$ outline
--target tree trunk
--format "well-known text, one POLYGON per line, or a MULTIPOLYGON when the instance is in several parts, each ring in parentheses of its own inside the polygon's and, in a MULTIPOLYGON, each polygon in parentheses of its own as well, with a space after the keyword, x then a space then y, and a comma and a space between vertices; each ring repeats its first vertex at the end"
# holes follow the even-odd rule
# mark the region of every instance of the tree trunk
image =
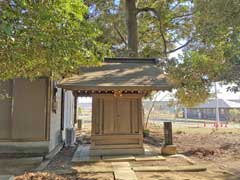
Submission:
POLYGON ((128 45, 129 55, 135 57, 138 55, 138 39, 137 22, 137 16, 136 18, 137 11, 136 4, 136 0, 126 0, 126 18, 127 22, 128 40, 128 45))

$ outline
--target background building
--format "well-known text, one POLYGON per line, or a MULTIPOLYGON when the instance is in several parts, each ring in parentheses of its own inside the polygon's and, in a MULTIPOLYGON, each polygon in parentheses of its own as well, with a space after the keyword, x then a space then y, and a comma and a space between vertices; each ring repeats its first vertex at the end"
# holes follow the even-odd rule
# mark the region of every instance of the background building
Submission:
MULTIPOLYGON (((198 119, 215 120, 216 118, 217 99, 210 99, 205 103, 204 103, 192 108, 186 108, 183 110, 188 112, 182 114, 187 114, 187 118, 192 119, 198 119)), ((240 102, 239 102, 236 100, 230 100, 218 99, 219 114, 219 118, 220 120, 225 121, 230 120, 231 116, 230 111, 234 109, 239 109, 240 111, 240 102)))

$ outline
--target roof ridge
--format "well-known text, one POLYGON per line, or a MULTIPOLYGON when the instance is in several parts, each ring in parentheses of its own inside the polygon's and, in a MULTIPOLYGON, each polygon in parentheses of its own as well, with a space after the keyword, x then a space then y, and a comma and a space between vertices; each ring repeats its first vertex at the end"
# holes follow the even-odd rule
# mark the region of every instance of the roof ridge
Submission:
POLYGON ((156 64, 160 61, 159 60, 158 58, 144 58, 128 57, 122 57, 110 58, 106 57, 108 58, 104 58, 104 62, 109 63, 151 63, 156 64))

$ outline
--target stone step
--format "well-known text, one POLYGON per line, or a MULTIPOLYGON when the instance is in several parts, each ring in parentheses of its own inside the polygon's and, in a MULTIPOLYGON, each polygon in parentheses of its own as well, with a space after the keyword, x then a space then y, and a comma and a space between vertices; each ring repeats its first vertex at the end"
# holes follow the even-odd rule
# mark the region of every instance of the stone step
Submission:
POLYGON ((177 166, 173 167, 163 166, 146 166, 132 167, 133 171, 140 172, 166 172, 170 171, 187 172, 195 172, 206 171, 207 169, 206 167, 197 165, 192 165, 188 166, 177 166))
POLYGON ((43 157, 25 157, 23 158, 15 158, 1 159, 0 164, 1 165, 10 165, 8 166, 12 165, 10 166, 26 165, 39 164, 43 161, 43 157))
POLYGON ((135 156, 135 160, 138 161, 164 161, 167 159, 162 156, 146 156, 142 155, 144 156, 135 156))
POLYGON ((114 162, 129 161, 134 161, 135 159, 135 157, 131 155, 116 155, 112 156, 102 156, 102 159, 103 161, 114 162))
POLYGON ((138 167, 133 167, 133 169, 132 167, 133 171, 138 172, 167 172, 172 170, 168 167, 166 166, 140 166, 138 167))
POLYGON ((112 162, 112 164, 115 180, 137 180, 136 174, 134 172, 131 168, 129 162, 112 162))
POLYGON ((130 170, 119 170, 121 169, 114 171, 114 174, 115 180, 137 180, 136 173, 135 175, 134 171, 130 170))
POLYGON ((82 146, 80 145, 77 149, 74 154, 71 162, 74 163, 81 163, 96 162, 101 160, 101 157, 99 156, 90 156, 89 151, 89 146, 82 146))
POLYGON ((180 166, 172 167, 171 170, 173 171, 188 172, 195 172, 206 171, 207 169, 205 166, 193 165, 189 166, 180 166))

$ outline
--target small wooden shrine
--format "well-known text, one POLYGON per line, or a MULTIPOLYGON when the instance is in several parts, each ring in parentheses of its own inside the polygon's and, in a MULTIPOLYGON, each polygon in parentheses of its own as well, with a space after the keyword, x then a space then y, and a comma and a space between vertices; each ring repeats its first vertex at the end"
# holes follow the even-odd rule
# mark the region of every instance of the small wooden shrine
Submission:
POLYGON ((168 90, 171 88, 162 72, 158 59, 122 58, 105 58, 105 59, 101 66, 81 68, 81 74, 63 80, 58 86, 64 88, 64 89, 73 91, 74 95, 79 97, 88 96, 92 96, 92 132, 90 152, 93 155, 132 154, 144 154, 143 141, 143 115, 142 98, 155 90, 168 90))

